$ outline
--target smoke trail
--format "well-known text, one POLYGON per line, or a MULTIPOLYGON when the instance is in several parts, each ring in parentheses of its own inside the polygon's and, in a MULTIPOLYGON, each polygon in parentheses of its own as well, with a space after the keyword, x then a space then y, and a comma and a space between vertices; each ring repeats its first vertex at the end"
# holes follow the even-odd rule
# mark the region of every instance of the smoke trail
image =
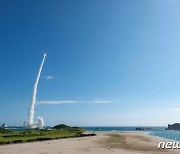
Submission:
POLYGON ((34 106, 36 102, 36 98, 37 88, 39 80, 43 66, 45 60, 46 54, 45 52, 40 68, 36 79, 34 86, 32 97, 30 105, 29 114, 29 120, 28 125, 31 126, 32 126, 34 122, 33 123, 34 113, 34 106))

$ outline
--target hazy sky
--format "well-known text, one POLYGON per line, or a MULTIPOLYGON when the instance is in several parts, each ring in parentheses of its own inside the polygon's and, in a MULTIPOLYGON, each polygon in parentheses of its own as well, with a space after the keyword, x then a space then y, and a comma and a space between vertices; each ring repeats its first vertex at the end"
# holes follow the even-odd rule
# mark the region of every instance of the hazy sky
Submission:
POLYGON ((165 126, 169 123, 180 122, 180 0, 67 0, 25 0, 0 0, 0 113, 0 123, 6 122, 9 125, 20 125, 28 119, 28 113, 34 82, 43 57, 43 53, 47 51, 47 56, 41 76, 38 89, 37 99, 38 103, 35 107, 35 119, 39 116, 43 117, 46 125, 52 125, 62 123, 81 126, 126 126, 149 125, 165 126))

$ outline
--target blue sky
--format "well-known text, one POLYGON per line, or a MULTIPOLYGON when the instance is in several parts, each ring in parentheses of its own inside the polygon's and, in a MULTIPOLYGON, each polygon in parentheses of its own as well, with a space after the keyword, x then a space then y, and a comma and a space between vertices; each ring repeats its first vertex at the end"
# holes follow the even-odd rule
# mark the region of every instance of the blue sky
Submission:
POLYGON ((27 115, 32 93, 34 83, 44 52, 47 52, 47 56, 41 76, 38 89, 37 100, 38 101, 35 107, 35 119, 39 116, 43 117, 46 125, 53 125, 62 123, 79 126, 138 126, 142 125, 151 126, 165 126, 169 123, 180 122, 180 42, 180 0, 115 0, 111 1, 107 0, 51 0, 28 1, 18 0, 0 0, 0 7, 0 106, 0 123, 6 122, 9 125, 20 125, 29 118, 27 115))

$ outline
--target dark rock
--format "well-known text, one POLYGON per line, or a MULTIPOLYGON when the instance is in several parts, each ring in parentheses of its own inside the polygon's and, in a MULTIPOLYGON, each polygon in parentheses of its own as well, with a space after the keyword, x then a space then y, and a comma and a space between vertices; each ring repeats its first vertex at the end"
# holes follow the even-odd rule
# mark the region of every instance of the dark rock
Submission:
POLYGON ((168 128, 164 129, 167 130, 180 130, 180 123, 175 123, 171 125, 169 124, 168 123, 168 128))

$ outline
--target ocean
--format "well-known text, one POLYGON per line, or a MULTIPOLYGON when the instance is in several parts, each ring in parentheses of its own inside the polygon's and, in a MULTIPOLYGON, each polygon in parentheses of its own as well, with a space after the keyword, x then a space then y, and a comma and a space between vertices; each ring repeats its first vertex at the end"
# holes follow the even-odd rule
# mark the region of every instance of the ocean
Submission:
POLYGON ((137 126, 139 127, 82 127, 85 129, 91 131, 101 131, 118 132, 124 132, 124 131, 126 132, 139 131, 135 129, 138 128, 149 128, 151 129, 140 131, 143 132, 146 134, 160 137, 168 139, 177 140, 175 141, 180 141, 180 131, 168 130, 166 130, 164 129, 168 127, 141 127, 137 126))

